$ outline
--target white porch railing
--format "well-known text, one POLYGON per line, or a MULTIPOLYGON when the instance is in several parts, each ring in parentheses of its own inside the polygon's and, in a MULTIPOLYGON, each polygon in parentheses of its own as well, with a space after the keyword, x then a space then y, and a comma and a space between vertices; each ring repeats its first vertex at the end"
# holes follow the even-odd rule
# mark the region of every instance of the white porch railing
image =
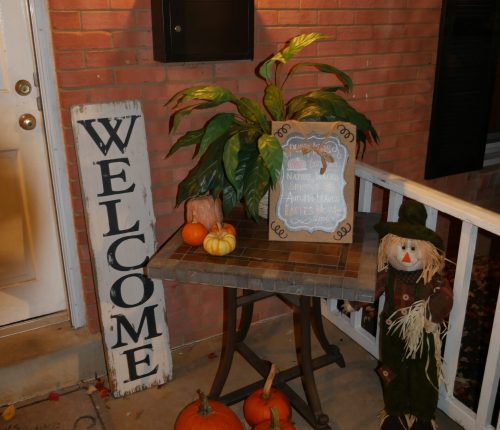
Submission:
MULTIPOLYGON (((495 430, 491 422, 499 383, 500 367, 500 296, 497 301, 495 314, 477 412, 473 411, 453 396, 456 377, 470 283, 478 229, 480 228, 500 237, 500 215, 404 178, 369 166, 361 162, 356 163, 356 176, 360 179, 358 206, 358 211, 367 212, 371 210, 374 185, 389 191, 388 221, 397 221, 398 211, 404 196, 421 202, 426 206, 428 214, 427 226, 432 229, 436 228, 439 213, 447 214, 460 220, 462 224, 453 289, 454 295, 454 304, 449 320, 449 328, 444 353, 445 368, 444 373, 446 383, 440 387, 439 408, 467 430, 495 430)), ((374 336, 362 327, 362 311, 355 312, 348 317, 338 311, 336 299, 323 302, 323 315, 378 359, 378 333, 374 336)), ((379 313, 383 307, 383 296, 379 304, 379 313)), ((496 429, 500 430, 500 423, 496 429)))

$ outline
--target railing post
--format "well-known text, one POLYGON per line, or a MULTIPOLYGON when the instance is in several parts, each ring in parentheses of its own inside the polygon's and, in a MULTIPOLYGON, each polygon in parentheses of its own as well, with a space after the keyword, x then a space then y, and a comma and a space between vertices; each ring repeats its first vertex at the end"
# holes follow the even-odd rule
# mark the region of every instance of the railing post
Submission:
POLYGON ((370 212, 371 208, 372 198, 373 183, 363 178, 359 178, 360 183, 359 185, 358 208, 358 212, 370 212))

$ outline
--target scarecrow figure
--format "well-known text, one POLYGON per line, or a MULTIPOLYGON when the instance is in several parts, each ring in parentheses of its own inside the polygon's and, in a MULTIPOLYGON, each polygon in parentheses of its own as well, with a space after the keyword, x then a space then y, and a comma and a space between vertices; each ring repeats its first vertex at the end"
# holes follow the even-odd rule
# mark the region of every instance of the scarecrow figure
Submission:
MULTIPOLYGON (((453 300, 452 290, 439 273, 443 268, 445 259, 442 240, 436 233, 425 226, 427 215, 425 207, 416 201, 406 201, 400 206, 398 222, 379 223, 375 228, 381 237, 378 253, 378 272, 376 291, 376 298, 385 293, 385 303, 380 322, 381 334, 380 365, 376 370, 382 381, 385 408, 380 415, 382 430, 433 430, 437 428, 434 418, 438 400, 438 389, 441 373, 441 336, 444 329, 444 321, 451 309, 453 300)), ((348 312, 360 308, 364 303, 346 303, 344 310, 348 312)))

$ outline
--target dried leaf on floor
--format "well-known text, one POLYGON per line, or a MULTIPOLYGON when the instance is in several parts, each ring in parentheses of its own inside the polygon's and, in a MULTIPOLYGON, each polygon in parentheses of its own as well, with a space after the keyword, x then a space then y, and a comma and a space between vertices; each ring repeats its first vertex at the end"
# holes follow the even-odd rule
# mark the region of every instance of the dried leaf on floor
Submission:
POLYGON ((9 405, 2 413, 2 419, 5 421, 9 421, 14 417, 16 413, 16 409, 14 405, 9 405))

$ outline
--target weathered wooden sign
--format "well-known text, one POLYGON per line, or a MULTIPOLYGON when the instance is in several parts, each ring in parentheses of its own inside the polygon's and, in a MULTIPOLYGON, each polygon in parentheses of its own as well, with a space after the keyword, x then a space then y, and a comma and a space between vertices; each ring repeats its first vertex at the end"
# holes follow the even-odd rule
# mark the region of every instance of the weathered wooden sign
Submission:
POLYGON ((164 291, 161 281, 149 279, 144 273, 144 268, 156 247, 154 232, 155 219, 152 205, 149 164, 143 115, 140 103, 135 100, 115 103, 74 106, 71 110, 73 131, 75 138, 94 268, 94 274, 98 291, 100 314, 102 324, 110 385, 115 396, 124 395, 154 385, 162 384, 171 376, 172 364, 168 330, 165 319, 164 291))
POLYGON ((283 163, 280 177, 275 187, 270 191, 269 218, 269 240, 277 240, 321 242, 351 243, 353 231, 354 172, 356 136, 355 126, 349 123, 337 122, 330 123, 286 121, 273 123, 273 134, 281 143, 283 150, 283 163))

